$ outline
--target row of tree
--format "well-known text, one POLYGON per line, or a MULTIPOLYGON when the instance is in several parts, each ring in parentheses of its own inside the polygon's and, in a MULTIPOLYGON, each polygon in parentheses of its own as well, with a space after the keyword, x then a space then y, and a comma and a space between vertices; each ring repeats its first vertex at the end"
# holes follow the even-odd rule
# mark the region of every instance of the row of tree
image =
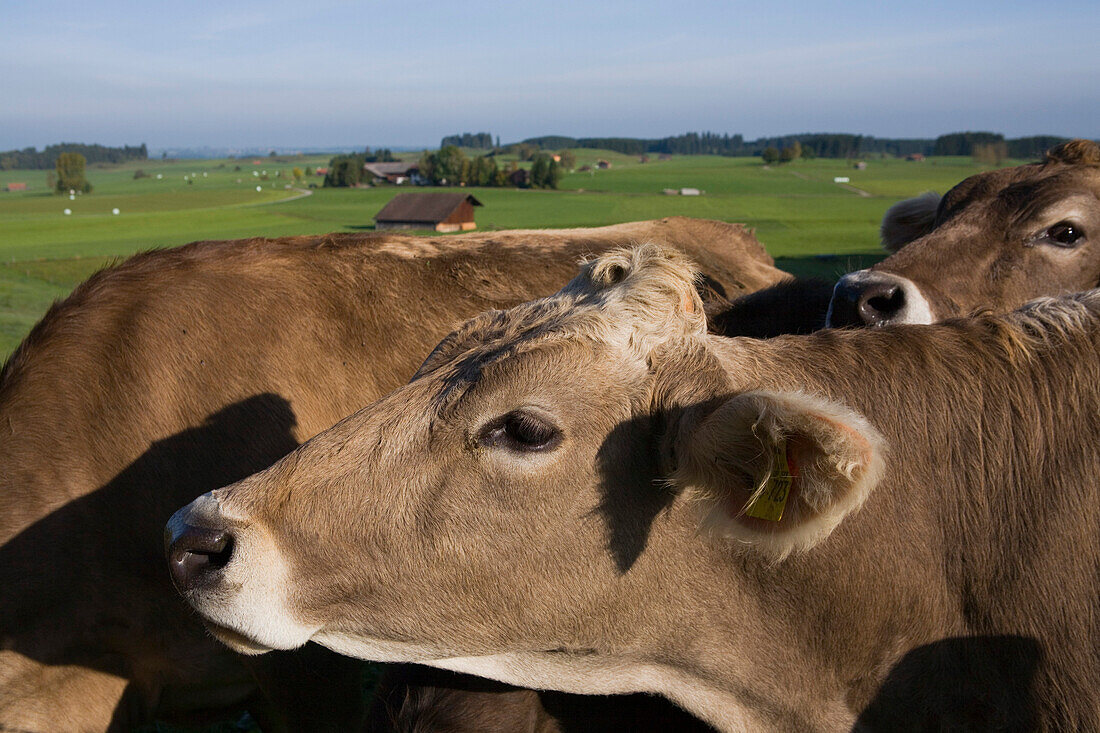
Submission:
POLYGON ((563 172, 562 166, 547 153, 534 156, 530 170, 522 169, 512 160, 500 168, 493 154, 484 155, 469 159, 457 145, 444 145, 437 151, 425 151, 418 163, 420 177, 433 185, 458 185, 490 187, 546 188, 557 189, 563 172))
POLYGON ((569 148, 600 148, 631 155, 656 153, 705 155, 760 156, 769 148, 779 151, 790 148, 797 142, 802 149, 802 157, 843 158, 880 154, 902 157, 913 154, 974 156, 976 146, 981 154, 991 144, 1004 143, 1007 157, 1022 159, 1040 158, 1047 149, 1068 139, 1056 136, 1034 136, 1006 140, 1002 134, 989 132, 964 132, 942 135, 935 139, 907 138, 883 138, 843 133, 812 133, 763 138, 747 141, 740 135, 689 132, 683 135, 654 139, 628 138, 574 138, 562 136, 548 136, 529 138, 511 147, 528 146, 542 150, 569 148))
POLYGON ((489 132, 468 133, 446 136, 441 141, 440 148, 451 146, 488 150, 499 147, 499 138, 494 146, 493 136, 489 132))
POLYGON ((75 143, 62 143, 48 146, 41 153, 31 146, 23 149, 0 152, 0 170, 26 169, 47 170, 56 167, 59 157, 66 153, 80 154, 87 163, 120 163, 132 160, 148 160, 148 153, 146 145, 115 147, 104 146, 96 144, 90 145, 75 143))

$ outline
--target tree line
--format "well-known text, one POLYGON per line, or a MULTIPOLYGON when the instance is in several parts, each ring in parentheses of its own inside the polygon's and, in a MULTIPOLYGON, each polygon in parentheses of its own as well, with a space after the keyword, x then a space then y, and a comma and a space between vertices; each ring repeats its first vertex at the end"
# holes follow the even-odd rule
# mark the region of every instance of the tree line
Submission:
MULTIPOLYGON (((416 165, 416 176, 424 183, 439 186, 459 186, 534 188, 557 188, 564 170, 563 165, 550 154, 536 152, 530 159, 530 168, 521 168, 515 160, 499 166, 494 153, 468 158, 457 145, 445 145, 436 151, 425 151, 416 165)), ((331 158, 323 187, 353 187, 373 176, 363 170, 365 163, 394 160, 389 150, 383 150, 384 155, 339 155, 331 158)))
POLYGON ((985 155, 990 144, 999 149, 1003 143, 1005 156, 1020 159, 1039 159, 1046 150, 1069 138, 1047 135, 1006 139, 1000 133, 984 132, 963 132, 946 134, 935 138, 879 138, 872 136, 843 133, 806 133, 746 140, 740 135, 690 132, 682 135, 651 139, 611 137, 597 138, 576 138, 555 135, 529 138, 511 146, 526 145, 542 150, 569 148, 601 148, 629 155, 639 155, 656 153, 705 155, 760 156, 769 148, 780 151, 800 145, 802 157, 843 158, 880 154, 902 157, 915 154, 977 156, 985 155))
POLYGON ((87 163, 120 163, 132 160, 145 160, 149 158, 146 144, 135 146, 111 147, 95 144, 62 143, 48 146, 40 153, 33 146, 22 149, 0 152, 0 170, 25 169, 47 170, 55 168, 61 155, 67 153, 81 154, 87 163))
POLYGON ((440 144, 440 148, 451 146, 489 150, 495 147, 492 135, 487 132, 473 133, 475 134, 467 133, 447 136, 443 138, 440 144))
POLYGON ((541 153, 532 157, 530 169, 521 169, 515 161, 509 161, 503 167, 499 166, 493 154, 479 156, 469 159, 457 145, 444 145, 437 151, 425 151, 418 163, 420 177, 434 185, 458 185, 490 187, 540 188, 557 189, 563 172, 562 165, 549 154, 541 153))

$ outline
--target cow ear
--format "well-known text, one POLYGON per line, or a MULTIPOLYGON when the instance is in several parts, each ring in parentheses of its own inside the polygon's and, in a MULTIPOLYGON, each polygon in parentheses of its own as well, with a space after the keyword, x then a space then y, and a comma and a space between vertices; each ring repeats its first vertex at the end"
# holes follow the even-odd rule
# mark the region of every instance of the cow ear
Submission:
POLYGON ((700 420, 682 419, 676 440, 677 466, 672 480, 701 506, 703 527, 710 533, 748 543, 779 560, 793 551, 807 551, 826 538, 846 516, 859 508, 879 481, 883 468, 883 440, 863 416, 828 400, 799 393, 748 392, 728 399, 700 420))
POLYGON ((941 197, 933 192, 926 192, 920 196, 902 201, 892 206, 884 215, 880 229, 881 242, 884 249, 893 254, 909 243, 931 232, 934 227, 935 217, 941 197))

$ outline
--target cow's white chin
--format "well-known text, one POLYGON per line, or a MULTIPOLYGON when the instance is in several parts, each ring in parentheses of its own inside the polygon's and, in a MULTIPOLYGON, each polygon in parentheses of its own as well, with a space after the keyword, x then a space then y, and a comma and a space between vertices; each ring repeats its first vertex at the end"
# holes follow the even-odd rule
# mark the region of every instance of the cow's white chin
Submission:
POLYGON ((619 694, 641 692, 661 694, 721 730, 749 731, 766 729, 766 722, 754 719, 750 711, 726 691, 715 688, 672 668, 634 660, 617 659, 597 654, 573 654, 557 652, 518 652, 464 657, 452 656, 441 657, 424 647, 408 643, 366 639, 322 630, 313 637, 314 641, 343 655, 381 662, 411 662, 487 678, 522 687, 537 689, 550 689, 579 694, 619 694))
POLYGON ((518 652, 473 656, 441 656, 440 650, 409 643, 356 637, 322 630, 315 635, 312 640, 340 654, 380 662, 410 662, 493 679, 514 685, 587 694, 615 694, 635 692, 660 692, 664 688, 658 681, 659 674, 652 665, 615 660, 599 655, 561 653, 557 652, 518 652))
POLYGON ((237 632, 219 625, 208 622, 204 624, 210 633, 219 641, 237 653, 254 656, 263 654, 273 650, 273 648, 256 642, 237 632))

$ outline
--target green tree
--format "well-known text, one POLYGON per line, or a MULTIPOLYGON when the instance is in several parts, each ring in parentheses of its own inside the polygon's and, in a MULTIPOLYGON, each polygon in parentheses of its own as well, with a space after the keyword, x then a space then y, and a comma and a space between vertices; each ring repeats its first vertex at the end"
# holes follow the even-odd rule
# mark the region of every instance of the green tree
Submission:
POLYGON ((539 154, 533 160, 530 172, 530 184, 532 188, 546 188, 549 176, 549 165, 551 161, 550 156, 543 154, 539 154))
POLYGON ((802 148, 800 143, 796 140, 789 145, 783 148, 780 153, 780 162, 790 162, 799 159, 802 154, 802 148))
POLYGON ((449 184, 453 185, 461 182, 464 165, 466 161, 465 156, 457 146, 449 145, 440 149, 437 154, 437 164, 432 177, 433 183, 444 185, 449 184))
POLYGON ((576 167, 576 159, 574 154, 570 150, 566 149, 559 152, 561 168, 565 171, 573 171, 576 167))
POLYGON ((761 152, 762 159, 765 164, 774 164, 779 160, 780 154, 779 150, 772 146, 768 146, 761 152))
POLYGON ((498 171, 496 162, 493 158, 485 156, 478 156, 472 163, 472 171, 468 184, 477 186, 486 187, 497 185, 496 180, 498 171))
POLYGON ((357 185, 361 179, 362 168, 358 161, 357 156, 336 156, 330 162, 329 170, 324 179, 323 187, 352 187, 357 185))
POLYGON ((299 167, 294 167, 292 171, 293 178, 296 180, 300 180, 303 178, 304 174, 303 170, 299 167))
POLYGON ((56 165, 57 182, 55 189, 59 194, 71 190, 86 192, 92 191, 92 186, 85 178, 86 159, 81 153, 59 153, 56 165))
POLYGON ((556 161, 551 158, 549 164, 546 182, 546 188, 557 189, 563 173, 562 166, 556 161))

